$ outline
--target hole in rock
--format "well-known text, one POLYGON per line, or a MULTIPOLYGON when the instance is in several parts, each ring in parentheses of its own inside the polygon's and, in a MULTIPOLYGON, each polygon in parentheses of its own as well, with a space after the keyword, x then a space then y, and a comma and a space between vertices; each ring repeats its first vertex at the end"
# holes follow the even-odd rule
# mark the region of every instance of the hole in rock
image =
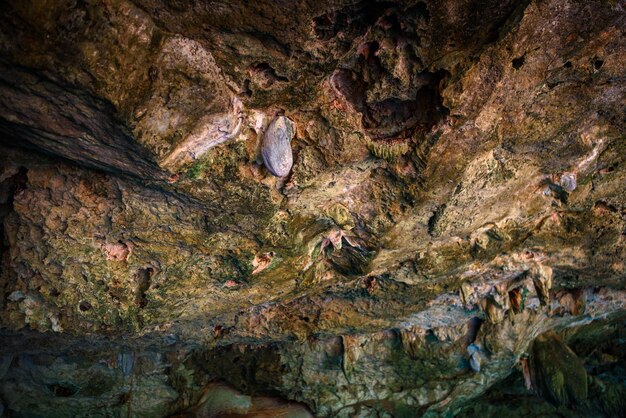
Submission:
POLYGON ((332 39, 336 35, 337 31, 336 26, 346 25, 346 18, 345 14, 333 13, 328 13, 315 18, 314 21, 314 30, 317 38, 321 40, 326 41, 332 39))
POLYGON ((519 57, 512 60, 512 67, 517 70, 523 66, 525 62, 525 55, 523 55, 519 57))
POLYGON ((53 393, 54 396, 59 397, 70 397, 77 393, 78 389, 75 385, 69 384, 64 383, 62 384, 52 384, 48 386, 49 390, 53 393))
POLYGON ((571 62, 569 61, 568 61, 564 64, 564 68, 572 68, 573 66, 571 62))
POLYGON ((137 285, 137 290, 136 303, 142 308, 147 305, 146 293, 150 287, 151 283, 151 277, 154 272, 154 269, 150 267, 146 268, 140 269, 135 273, 135 278, 137 285))
POLYGON ((600 200, 594 203, 593 210, 596 215, 602 215, 610 213, 614 213, 618 212, 618 210, 615 206, 600 200))
POLYGON ((425 341, 428 343, 435 343, 439 341, 437 337, 434 333, 433 330, 429 329, 426 334, 425 341))

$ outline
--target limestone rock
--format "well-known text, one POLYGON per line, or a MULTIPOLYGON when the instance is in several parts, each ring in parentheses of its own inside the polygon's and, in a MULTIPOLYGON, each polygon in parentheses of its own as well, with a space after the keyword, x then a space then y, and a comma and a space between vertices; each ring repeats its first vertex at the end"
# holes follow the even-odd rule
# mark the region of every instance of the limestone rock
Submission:
POLYGON ((337 203, 332 206, 326 210, 326 214, 339 226, 344 229, 349 230, 355 227, 355 223, 353 218, 349 211, 345 206, 340 203, 337 203))
POLYGON ((550 291, 552 287, 552 269, 548 266, 538 264, 533 267, 529 272, 531 277, 538 297, 542 305, 547 305, 550 301, 550 291))
POLYGON ((289 173, 293 164, 293 158, 291 146, 291 141, 295 134, 295 128, 293 122, 285 116, 277 116, 269 125, 264 135, 261 151, 266 168, 276 177, 284 177, 289 173))
POLYGON ((465 416, 564 415, 620 415, 618 382, 623 382, 626 251, 626 158, 624 138, 624 4, 614 0, 404 0, 226 1, 104 0, 0 1, 0 396, 6 415, 15 416, 138 416, 207 415, 234 400, 232 414, 407 417, 465 416), (527 368, 557 407, 528 392, 515 366, 527 352, 540 366, 527 368), (547 337, 555 330, 579 356, 588 372, 587 401, 570 408, 583 397, 581 364, 572 359, 575 371, 564 369, 558 358, 571 359, 571 353, 547 337), (481 356, 465 349, 474 343, 481 356))
POLYGON ((587 373, 582 362, 570 348, 565 345, 554 333, 538 337, 533 344, 530 358, 533 386, 542 397, 557 405, 574 405, 581 404, 586 400, 588 393, 587 373))
POLYGON ((469 356, 469 364, 471 369, 475 372, 481 372, 481 366, 483 355, 482 357, 481 351, 479 347, 472 343, 467 348, 467 352, 469 356))

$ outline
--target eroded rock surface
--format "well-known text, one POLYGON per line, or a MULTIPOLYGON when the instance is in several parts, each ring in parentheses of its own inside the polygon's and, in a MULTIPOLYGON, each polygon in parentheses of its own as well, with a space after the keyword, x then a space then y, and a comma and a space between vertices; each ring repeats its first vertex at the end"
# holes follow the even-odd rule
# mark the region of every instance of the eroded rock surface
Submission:
POLYGON ((0 258, 0 409, 10 416, 286 416, 393 417, 514 414, 513 403, 524 415, 623 416, 626 249, 625 21, 623 1, 512 1, 478 0, 424 1, 280 1, 28 0, 0 4, 0 258))

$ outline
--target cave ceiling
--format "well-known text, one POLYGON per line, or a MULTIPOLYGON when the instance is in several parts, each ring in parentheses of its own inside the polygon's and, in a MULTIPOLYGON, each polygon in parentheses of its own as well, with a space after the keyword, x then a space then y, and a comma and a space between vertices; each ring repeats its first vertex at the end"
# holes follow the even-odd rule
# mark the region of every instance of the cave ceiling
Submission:
POLYGON ((514 404, 523 416, 624 416, 626 393, 626 49, 624 0, 530 0, 369 1, 345 0, 171 1, 161 0, 11 0, 0 3, 0 411, 10 417, 71 416, 336 416, 340 417, 497 416, 514 404))

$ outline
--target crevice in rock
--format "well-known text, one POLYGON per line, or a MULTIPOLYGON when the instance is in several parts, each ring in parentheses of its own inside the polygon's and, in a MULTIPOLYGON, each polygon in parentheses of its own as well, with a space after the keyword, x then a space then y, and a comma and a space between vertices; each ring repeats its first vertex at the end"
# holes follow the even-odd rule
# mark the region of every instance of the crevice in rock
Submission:
MULTIPOLYGON (((22 166, 15 168, 14 174, 3 172, 3 177, 8 174, 9 176, 0 181, 0 278, 8 278, 8 266, 10 265, 8 257, 9 243, 5 234, 5 219, 14 209, 14 197, 26 188, 28 179, 27 177, 28 169, 22 166)), ((0 306, 4 305, 5 294, 8 283, 0 282, 2 286, 1 290, 2 300, 0 306)), ((4 169, 9 171, 9 166, 4 169)))
POLYGON ((468 322, 467 343, 468 345, 474 343, 476 340, 482 326, 484 322, 484 320, 478 317, 472 317, 468 322))
POLYGON ((138 270, 135 274, 135 279, 137 287, 136 303, 140 308, 144 308, 147 305, 148 301, 146 297, 146 293, 149 289, 151 285, 151 278, 154 273, 154 269, 151 267, 146 267, 138 270))
POLYGON ((440 236, 439 226, 439 222, 444 213, 446 208, 446 204, 441 204, 443 205, 438 206, 435 210, 431 216, 428 221, 428 233, 432 236, 440 236))

